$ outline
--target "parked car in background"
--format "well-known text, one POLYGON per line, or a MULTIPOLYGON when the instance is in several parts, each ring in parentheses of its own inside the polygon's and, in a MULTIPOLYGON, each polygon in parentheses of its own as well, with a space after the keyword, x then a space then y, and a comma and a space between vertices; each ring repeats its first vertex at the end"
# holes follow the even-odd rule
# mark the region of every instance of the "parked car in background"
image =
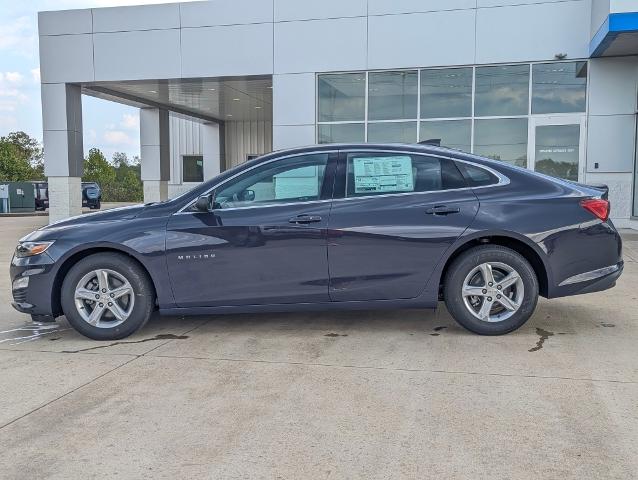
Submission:
POLYGON ((551 177, 505 163, 439 147, 420 145, 345 144, 316 146, 275 152, 240 165, 170 201, 121 208, 61 221, 29 234, 19 242, 10 267, 15 308, 42 322, 63 315, 81 334, 100 340, 125 338, 145 324, 156 307, 163 314, 179 315, 338 309, 435 308, 442 299, 453 317, 466 329, 484 335, 506 334, 522 326, 534 312, 539 294, 547 299, 610 289, 623 270, 621 237, 609 218, 610 205, 604 190, 551 177))
POLYGON ((82 206, 87 207, 91 209, 101 209, 101 204, 102 192, 100 186, 95 182, 82 182, 82 206))
POLYGON ((35 198, 35 211, 42 211, 46 210, 49 206, 48 189, 48 182, 33 182, 35 198))
MULTIPOLYGON (((82 206, 92 209, 100 209, 101 207, 102 192, 100 186, 95 182, 81 182, 82 192, 82 206)), ((33 182, 35 193, 35 207, 36 211, 44 211, 49 207, 48 184, 47 182, 33 182)))

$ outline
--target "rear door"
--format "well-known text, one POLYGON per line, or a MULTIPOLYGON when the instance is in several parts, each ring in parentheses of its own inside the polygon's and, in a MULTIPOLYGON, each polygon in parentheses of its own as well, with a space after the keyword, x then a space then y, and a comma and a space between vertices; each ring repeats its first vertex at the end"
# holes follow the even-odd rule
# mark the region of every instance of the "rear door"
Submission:
POLYGON ((434 156, 392 151, 351 151, 341 153, 337 181, 328 230, 328 255, 330 278, 330 296, 332 301, 347 301, 405 299, 414 298, 423 291, 431 274, 447 249, 465 231, 478 212, 478 201, 471 188, 467 188, 463 178, 452 160, 434 156))

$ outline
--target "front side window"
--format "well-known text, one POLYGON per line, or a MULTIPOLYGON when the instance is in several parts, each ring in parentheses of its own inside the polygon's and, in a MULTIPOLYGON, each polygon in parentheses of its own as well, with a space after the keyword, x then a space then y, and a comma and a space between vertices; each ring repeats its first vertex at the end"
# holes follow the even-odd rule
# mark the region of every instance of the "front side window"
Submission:
POLYGON ((183 167, 183 182, 203 182, 203 156, 199 155, 186 155, 182 157, 183 167))
POLYGON ((282 203, 311 201, 320 199, 328 157, 329 153, 317 153, 280 159, 255 168, 221 186, 215 195, 215 208, 222 209, 256 206, 276 205, 282 203))
POLYGON ((414 154, 361 152, 347 154, 347 169, 346 192, 347 197, 369 196, 371 195, 434 191, 466 187, 465 181, 452 161, 435 157, 414 154))

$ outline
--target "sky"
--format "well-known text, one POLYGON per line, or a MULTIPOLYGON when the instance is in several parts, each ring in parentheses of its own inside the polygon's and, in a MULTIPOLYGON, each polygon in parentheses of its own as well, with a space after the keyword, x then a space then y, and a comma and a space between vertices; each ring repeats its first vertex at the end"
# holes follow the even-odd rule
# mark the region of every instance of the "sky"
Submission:
MULTIPOLYGON (((42 134, 37 19, 37 11, 160 3, 167 3, 175 0, 0 0, 0 137, 10 132, 21 130, 42 142, 42 134)), ((91 147, 100 148, 110 160, 114 152, 124 152, 131 158, 139 154, 139 113, 138 109, 85 96, 83 102, 84 146, 85 155, 91 147)))

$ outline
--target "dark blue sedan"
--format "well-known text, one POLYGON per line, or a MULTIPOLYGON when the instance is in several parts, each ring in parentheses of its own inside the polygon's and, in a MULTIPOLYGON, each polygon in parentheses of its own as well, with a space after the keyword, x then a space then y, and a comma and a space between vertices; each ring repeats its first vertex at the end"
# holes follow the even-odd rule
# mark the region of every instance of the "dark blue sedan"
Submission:
POLYGON ((525 323, 534 311, 539 295, 549 298, 599 291, 612 287, 623 269, 620 237, 610 219, 606 191, 541 175, 508 164, 434 146, 353 144, 315 146, 271 153, 230 170, 177 198, 164 202, 116 209, 69 219, 35 231, 19 241, 11 266, 14 307, 40 321, 50 321, 63 314, 80 333, 95 339, 119 339, 131 334, 144 325, 156 308, 163 314, 178 315, 342 309, 435 308, 441 299, 461 326, 479 334, 496 335, 511 332, 525 323))

